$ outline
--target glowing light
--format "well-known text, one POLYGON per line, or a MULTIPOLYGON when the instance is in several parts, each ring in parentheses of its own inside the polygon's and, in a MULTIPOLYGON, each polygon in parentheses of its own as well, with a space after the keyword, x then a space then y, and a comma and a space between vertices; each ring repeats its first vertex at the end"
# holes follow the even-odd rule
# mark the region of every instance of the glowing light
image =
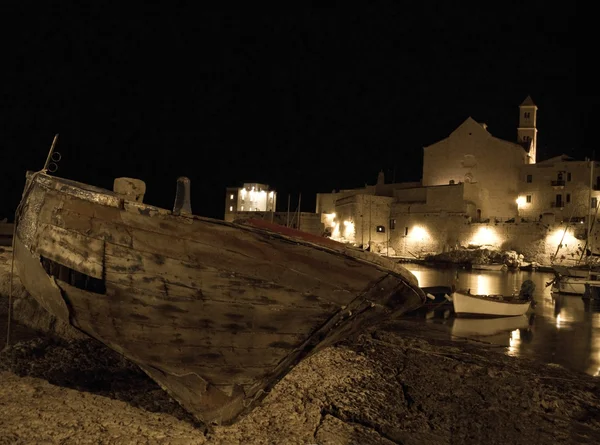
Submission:
POLYGON ((520 206, 524 205, 526 202, 525 197, 521 196, 519 196, 516 200, 517 205, 520 206))
POLYGON ((561 314, 559 313, 556 317, 556 326, 559 330, 561 327, 561 314))
POLYGON ((326 227, 333 227, 336 225, 335 220, 336 213, 332 213, 330 214, 323 214, 322 218, 322 222, 324 223, 326 227))
POLYGON ((550 234, 548 236, 547 241, 552 244, 556 246, 560 244, 562 239, 562 245, 576 245, 578 241, 575 237, 573 233, 570 229, 566 231, 566 234, 564 229, 559 228, 555 230, 550 234))
POLYGON ((232 200, 234 199, 234 195, 232 193, 230 196, 231 201, 232 200))
POLYGON ((409 234, 409 237, 415 240, 419 241, 423 241, 429 238, 429 236, 430 236, 428 232, 424 227, 420 226, 414 226, 411 230, 409 234))
POLYGON ((352 242, 354 241, 355 231, 355 227, 354 222, 350 221, 344 221, 344 237, 345 237, 347 241, 352 242))
POLYGON ((331 238, 335 240, 340 240, 340 232, 339 223, 334 223, 334 225, 331 238))
POLYGON ((229 209, 229 211, 233 211, 233 206, 230 206, 229 209))
POLYGON ((497 234, 495 229, 490 227, 480 227, 471 240, 470 244, 482 246, 480 245, 491 245, 499 243, 499 238, 497 234))

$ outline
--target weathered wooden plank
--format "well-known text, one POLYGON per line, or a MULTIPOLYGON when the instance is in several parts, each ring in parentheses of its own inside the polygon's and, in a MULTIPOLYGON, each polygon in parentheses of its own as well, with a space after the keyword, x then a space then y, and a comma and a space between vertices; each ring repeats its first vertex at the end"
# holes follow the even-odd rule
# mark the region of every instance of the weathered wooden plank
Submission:
MULTIPOLYGON (((124 225, 129 227, 128 232, 137 227, 140 232, 136 250, 154 251, 153 246, 160 243, 157 234, 164 235, 170 238, 174 236, 183 242, 176 246, 174 258, 181 258, 182 253, 193 259, 197 257, 197 252, 186 249, 187 240, 251 257, 256 260, 263 260, 268 262, 285 261, 294 261, 289 256, 300 249, 303 257, 311 256, 309 268, 330 267, 330 279, 335 279, 336 269, 330 259, 335 258, 340 262, 344 257, 277 239, 276 246, 272 239, 253 229, 246 230, 213 220, 198 218, 192 219, 193 223, 189 224, 190 218, 163 215, 152 217, 136 212, 129 212, 112 207, 108 207, 101 213, 95 203, 75 198, 64 199, 60 205, 52 203, 58 210, 54 223, 62 227, 68 227, 63 220, 68 217, 70 225, 78 216, 84 219, 96 218, 112 224, 105 225, 100 236, 112 232, 119 233, 124 225), (148 235, 150 239, 150 247, 148 243, 148 235)), ((345 273, 348 266, 355 266, 355 273, 362 274, 364 266, 349 258, 345 258, 346 264, 343 268, 341 283, 348 281, 345 273)), ((59 202, 61 197, 55 197, 59 202)), ((93 236, 93 230, 88 233, 93 236)), ((132 246, 127 241, 126 246, 132 246)), ((106 240, 120 244, 112 240, 106 240)))
MULTIPOLYGON (((336 286, 355 294, 365 282, 377 280, 383 272, 374 268, 370 269, 369 278, 353 272, 360 264, 322 252, 299 246, 289 245, 286 258, 276 246, 270 246, 272 261, 258 260, 247 252, 228 250, 224 251, 211 246, 198 244, 172 236, 162 236, 152 232, 128 230, 120 240, 115 237, 107 237, 106 234, 124 232, 123 225, 91 219, 91 228, 85 231, 86 235, 93 236, 128 247, 133 243, 134 249, 127 251, 121 250, 113 253, 118 256, 129 257, 126 267, 144 271, 143 260, 137 253, 150 252, 148 266, 175 258, 183 263, 186 268, 192 268, 196 264, 200 267, 210 265, 222 270, 236 270, 250 276, 265 278, 270 282, 296 283, 303 288, 302 292, 311 292, 310 283, 317 287, 325 281, 330 285, 336 286), (314 274, 315 269, 325 272, 321 277, 314 274), (294 264, 294 269, 285 266, 289 263, 294 264), (353 269, 352 273, 348 273, 349 266, 353 269), (208 262, 201 265, 201 261, 208 262)), ((89 227, 84 224, 73 223, 79 216, 61 209, 59 215, 52 220, 81 234, 80 227, 89 227)), ((335 291, 327 293, 327 298, 339 304, 344 304, 349 295, 338 295, 335 291)), ((163 274, 168 270, 176 270, 169 267, 163 267, 163 274)), ((262 242, 257 244, 268 245, 269 243, 262 242)), ((172 261, 170 266, 177 266, 172 261)), ((134 285, 131 277, 130 285, 134 285)), ((239 250, 239 244, 234 247, 239 250)))
POLYGON ((194 329, 199 337, 203 337, 204 331, 229 332, 233 335, 244 332, 264 333, 267 347, 279 341, 290 343, 290 338, 281 339, 276 335, 283 334, 289 335, 307 334, 322 324, 340 308, 333 305, 323 308, 317 306, 301 308, 287 305, 257 305, 249 303, 236 303, 201 300, 178 302, 167 302, 161 298, 146 295, 123 288, 121 295, 102 295, 86 292, 60 281, 62 287, 67 290, 71 304, 78 317, 82 317, 96 323, 108 323, 116 331, 114 336, 128 333, 154 330, 161 339, 170 336, 180 344, 179 338, 191 340, 194 329), (274 335, 272 342, 267 340, 268 335, 274 335))
POLYGON ((104 250, 104 243, 100 240, 87 237, 73 231, 68 231, 59 227, 41 223, 39 226, 36 250, 38 254, 71 268, 79 271, 95 278, 102 278, 104 250))
POLYGON ((269 277, 260 280, 256 275, 246 276, 242 273, 217 269, 208 265, 197 267, 171 259, 141 252, 135 252, 107 244, 106 269, 106 278, 108 282, 150 291, 152 295, 164 295, 165 299, 197 299, 264 304, 282 304, 303 307, 326 307, 333 304, 329 300, 345 302, 354 295, 347 291, 342 291, 320 281, 314 282, 293 276, 287 282, 278 277, 269 277), (276 283, 267 279, 274 278, 276 283))
MULTIPOLYGON (((202 271, 192 270, 204 267, 211 267, 216 264, 223 270, 238 270, 252 278, 274 283, 273 287, 277 287, 277 283, 294 283, 296 288, 308 295, 313 294, 324 284, 324 277, 302 275, 298 277, 298 271, 265 261, 259 264, 254 259, 239 255, 230 257, 224 256, 222 252, 208 246, 202 246, 203 252, 196 248, 193 255, 187 255, 186 258, 202 259, 210 262, 212 266, 173 259, 179 253, 190 249, 189 243, 176 237, 167 238, 168 242, 151 232, 140 232, 132 230, 133 234, 125 231, 123 226, 95 219, 91 221, 60 209, 53 221, 68 227, 77 233, 97 237, 108 241, 106 255, 118 257, 115 261, 107 260, 107 281, 124 282, 129 285, 165 292, 165 282, 198 288, 201 278, 202 271), (159 269, 158 277, 140 276, 141 284, 136 284, 136 277, 132 275, 125 277, 115 277, 111 274, 129 271, 146 271, 150 268, 159 269), (133 243, 132 238, 138 246, 143 245, 139 250, 121 249, 112 244, 117 241, 124 248, 133 243), (109 234, 120 232, 124 235, 118 239, 109 234), (144 252, 154 250, 150 255, 144 252), (182 277, 187 283, 181 282, 182 277), (86 223, 79 223, 82 219, 86 223), (87 229, 82 232, 81 228, 87 229)), ((346 292, 340 292, 333 289, 329 290, 331 284, 330 275, 337 268, 321 265, 321 269, 328 269, 326 293, 325 298, 341 305, 345 304, 348 297, 359 289, 353 288, 346 292)), ((346 271, 343 275, 347 289, 354 281, 363 284, 356 276, 350 276, 346 271)), ((184 297, 195 293, 189 290, 175 289, 173 293, 184 297)), ((306 261, 311 253, 308 249, 302 259, 306 261)), ((245 286, 252 284, 242 279, 240 281, 245 286)), ((216 287, 222 284, 210 284, 216 287)), ((212 273, 213 277, 218 274, 212 273)))

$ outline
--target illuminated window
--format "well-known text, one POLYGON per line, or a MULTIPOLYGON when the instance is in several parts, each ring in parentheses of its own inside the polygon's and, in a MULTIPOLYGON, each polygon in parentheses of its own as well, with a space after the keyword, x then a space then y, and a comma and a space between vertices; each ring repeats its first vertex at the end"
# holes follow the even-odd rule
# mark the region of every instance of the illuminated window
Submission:
POLYGON ((376 227, 376 231, 380 233, 385 233, 385 227, 381 225, 379 225, 376 227))
POLYGON ((229 211, 233 211, 233 206, 230 206, 229 209, 229 211))
POLYGON ((244 210, 244 206, 242 204, 241 208, 242 212, 244 210))
POLYGON ((528 183, 532 183, 532 175, 527 175, 526 182, 528 183))
MULTIPOLYGON (((526 201, 527 203, 531 203, 532 201, 532 195, 526 195, 526 201)), ((570 195, 567 195, 567 202, 569 201, 570 195)))
POLYGON ((230 196, 231 201, 232 200, 234 199, 234 195, 232 193, 230 196))

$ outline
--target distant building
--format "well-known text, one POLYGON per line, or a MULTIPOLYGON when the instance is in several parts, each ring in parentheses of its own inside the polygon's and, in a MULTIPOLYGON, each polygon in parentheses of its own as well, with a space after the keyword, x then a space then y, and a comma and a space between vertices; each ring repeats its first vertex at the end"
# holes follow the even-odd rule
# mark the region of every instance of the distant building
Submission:
POLYGON ((536 163, 537 128, 535 128, 537 108, 529 96, 520 106, 517 142, 506 141, 495 137, 489 132, 486 124, 478 123, 470 117, 465 121, 445 139, 424 148, 423 171, 423 187, 465 183, 476 184, 470 194, 469 201, 475 205, 475 215, 469 215, 476 219, 508 219, 518 216, 517 202, 521 168, 525 165, 536 163))
POLYGON ((239 212, 274 212, 276 208, 276 199, 277 195, 274 190, 270 190, 268 185, 257 183, 244 183, 242 187, 230 187, 226 189, 225 206, 225 215, 224 220, 230 222, 234 220, 239 212))
POLYGON ((228 222, 250 218, 267 220, 276 224, 304 231, 305 232, 320 235, 324 235, 324 227, 321 221, 321 216, 314 213, 306 212, 300 212, 298 208, 283 212, 276 212, 276 204, 277 194, 275 190, 271 190, 268 184, 252 183, 244 183, 242 187, 230 187, 226 189, 224 220, 228 222))
POLYGON ((576 220, 587 221, 588 217, 594 218, 600 194, 600 163, 588 160, 578 161, 566 155, 562 155, 535 164, 526 166, 522 169, 518 202, 519 206, 519 217, 529 219, 542 219, 546 222, 558 222, 570 220, 576 220))

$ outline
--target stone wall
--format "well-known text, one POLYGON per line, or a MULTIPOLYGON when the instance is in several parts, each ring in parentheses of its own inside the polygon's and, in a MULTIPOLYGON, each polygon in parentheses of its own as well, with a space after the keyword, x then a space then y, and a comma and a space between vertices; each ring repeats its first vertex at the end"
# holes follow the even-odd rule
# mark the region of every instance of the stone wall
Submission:
MULTIPOLYGON (((447 251, 461 247, 479 246, 503 250, 514 250, 524 255, 526 261, 534 261, 548 266, 552 261, 552 257, 557 254, 555 263, 571 264, 579 259, 585 244, 585 227, 581 225, 572 225, 565 231, 565 224, 545 224, 540 222, 510 223, 503 222, 477 223, 470 222, 463 214, 423 214, 396 215, 396 228, 390 232, 390 246, 401 256, 423 256, 447 251)), ((593 231, 592 239, 596 246, 600 239, 600 231, 593 231)))

